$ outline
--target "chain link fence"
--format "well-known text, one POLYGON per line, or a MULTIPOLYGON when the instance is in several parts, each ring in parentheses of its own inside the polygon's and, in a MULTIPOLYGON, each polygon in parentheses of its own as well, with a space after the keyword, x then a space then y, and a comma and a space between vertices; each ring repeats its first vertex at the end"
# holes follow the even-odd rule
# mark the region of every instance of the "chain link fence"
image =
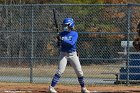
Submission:
MULTIPOLYGON (((137 71, 138 79, 130 79, 129 76, 131 71, 129 71, 131 60, 130 56, 131 52, 136 52, 133 47, 128 47, 129 43, 126 45, 126 49, 121 46, 121 41, 129 41, 133 41, 134 37, 137 35, 136 31, 136 27, 140 19, 140 5, 134 4, 108 4, 104 5, 100 4, 64 4, 23 4, 19 5, 0 5, 0 81, 19 82, 23 82, 50 83, 53 75, 56 71, 58 62, 59 50, 56 46, 56 41, 54 37, 58 34, 57 33, 54 23, 53 14, 53 9, 57 10, 56 11, 56 16, 59 28, 59 31, 63 31, 61 26, 62 22, 65 17, 72 17, 75 21, 75 28, 79 34, 78 44, 77 44, 79 55, 80 53, 80 59, 85 76, 87 84, 114 84, 114 82, 122 79, 125 81, 129 82, 132 80, 140 81, 140 73, 137 71), (125 70, 125 73, 121 73, 121 70, 125 70), (127 55, 123 54, 126 51, 127 55), (121 76, 121 74, 124 75, 126 76, 121 76), (120 51, 122 54, 119 54, 120 51)), ((73 68, 68 64, 66 69, 60 82, 61 83, 74 84, 78 84, 73 68)), ((133 67, 136 71, 140 69, 140 65, 138 64, 133 67)), ((139 56, 138 58, 137 64, 139 61, 139 56)))

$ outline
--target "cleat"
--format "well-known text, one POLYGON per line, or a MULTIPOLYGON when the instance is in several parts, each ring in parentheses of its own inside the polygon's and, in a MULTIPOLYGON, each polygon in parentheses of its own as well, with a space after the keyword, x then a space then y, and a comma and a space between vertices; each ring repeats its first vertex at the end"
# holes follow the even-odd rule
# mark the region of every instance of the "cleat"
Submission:
POLYGON ((81 93, 90 93, 89 89, 88 91, 87 88, 86 89, 85 87, 81 89, 81 93))
POLYGON ((49 92, 52 93, 57 93, 57 91, 53 88, 55 87, 49 86, 49 92))

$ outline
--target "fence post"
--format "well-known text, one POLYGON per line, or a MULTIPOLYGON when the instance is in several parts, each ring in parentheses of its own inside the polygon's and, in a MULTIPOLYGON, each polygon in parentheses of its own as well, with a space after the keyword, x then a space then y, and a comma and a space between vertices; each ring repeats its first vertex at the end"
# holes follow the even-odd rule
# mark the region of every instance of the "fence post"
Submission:
POLYGON ((127 15, 128 13, 127 20, 127 65, 126 63, 127 71, 127 79, 126 84, 129 85, 129 74, 130 76, 129 67, 129 63, 130 59, 129 58, 130 52, 129 48, 130 34, 131 28, 130 30, 131 26, 131 4, 128 4, 127 7, 127 15))
POLYGON ((34 22, 33 24, 34 16, 34 11, 32 3, 31 6, 31 10, 32 8, 31 12, 32 16, 31 17, 31 37, 32 35, 31 40, 31 55, 30 68, 30 83, 34 82, 33 81, 33 67, 34 53, 34 22))

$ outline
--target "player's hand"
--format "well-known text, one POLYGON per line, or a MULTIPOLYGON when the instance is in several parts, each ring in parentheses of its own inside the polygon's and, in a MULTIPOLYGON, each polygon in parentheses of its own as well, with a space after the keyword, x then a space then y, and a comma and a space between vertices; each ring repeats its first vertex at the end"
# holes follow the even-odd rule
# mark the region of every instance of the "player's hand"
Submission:
POLYGON ((60 41, 66 40, 66 38, 65 37, 57 36, 57 40, 60 41))
POLYGON ((133 45, 136 50, 136 51, 140 51, 140 37, 137 37, 135 40, 134 38, 133 45))
POLYGON ((61 41, 62 40, 61 36, 58 36, 56 37, 58 41, 61 41))

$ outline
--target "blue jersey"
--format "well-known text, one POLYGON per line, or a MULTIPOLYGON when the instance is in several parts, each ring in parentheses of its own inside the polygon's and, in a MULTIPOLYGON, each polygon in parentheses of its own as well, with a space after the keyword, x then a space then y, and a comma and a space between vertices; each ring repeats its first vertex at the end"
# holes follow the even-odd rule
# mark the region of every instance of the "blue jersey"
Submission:
POLYGON ((76 45, 78 37, 78 33, 76 31, 72 31, 72 29, 70 32, 66 31, 60 32, 59 37, 60 35, 62 39, 61 46, 61 51, 63 52, 72 53, 70 52, 75 52, 76 50, 76 45))

